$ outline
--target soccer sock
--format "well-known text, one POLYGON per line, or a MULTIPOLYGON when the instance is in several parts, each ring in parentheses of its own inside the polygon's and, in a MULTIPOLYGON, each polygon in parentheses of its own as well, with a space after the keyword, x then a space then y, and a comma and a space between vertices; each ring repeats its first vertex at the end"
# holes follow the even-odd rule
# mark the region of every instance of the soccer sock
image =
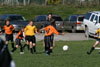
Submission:
POLYGON ((25 48, 27 44, 24 44, 23 48, 25 48))
POLYGON ((33 49, 35 53, 36 51, 36 46, 33 46, 33 49))
POLYGON ((33 50, 34 49, 30 48, 31 53, 33 54, 33 50))
POLYGON ((94 48, 93 46, 89 52, 92 53, 94 49, 94 48))
POLYGON ((29 50, 29 45, 27 45, 27 49, 29 50))
POLYGON ((52 49, 50 49, 51 54, 52 53, 52 49))
POLYGON ((12 43, 12 48, 14 48, 14 43, 12 43))
POLYGON ((17 48, 15 46, 11 52, 14 52, 17 48))
POLYGON ((23 52, 23 49, 21 45, 20 48, 20 52, 23 52))

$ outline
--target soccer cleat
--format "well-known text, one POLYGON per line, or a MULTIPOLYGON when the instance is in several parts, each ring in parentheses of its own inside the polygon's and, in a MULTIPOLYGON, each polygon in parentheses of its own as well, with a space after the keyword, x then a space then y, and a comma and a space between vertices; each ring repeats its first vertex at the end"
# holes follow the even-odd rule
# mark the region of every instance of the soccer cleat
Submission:
POLYGON ((46 51, 46 55, 49 56, 50 54, 50 52, 48 51, 46 51))
POLYGON ((98 53, 100 54, 100 50, 98 53))
POLYGON ((92 53, 88 52, 86 53, 89 55, 92 53))
POLYGON ((20 54, 24 54, 24 52, 20 52, 20 54))
POLYGON ((11 56, 13 53, 14 52, 10 52, 11 56))
POLYGON ((50 55, 46 53, 46 56, 48 56, 50 55))

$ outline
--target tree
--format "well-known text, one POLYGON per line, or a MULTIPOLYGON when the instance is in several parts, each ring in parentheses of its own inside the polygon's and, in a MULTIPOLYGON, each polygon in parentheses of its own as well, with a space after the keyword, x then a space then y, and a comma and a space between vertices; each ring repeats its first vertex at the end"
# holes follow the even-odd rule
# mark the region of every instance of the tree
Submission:
POLYGON ((60 0, 47 0, 47 3, 50 5, 56 5, 60 3, 62 1, 60 0))

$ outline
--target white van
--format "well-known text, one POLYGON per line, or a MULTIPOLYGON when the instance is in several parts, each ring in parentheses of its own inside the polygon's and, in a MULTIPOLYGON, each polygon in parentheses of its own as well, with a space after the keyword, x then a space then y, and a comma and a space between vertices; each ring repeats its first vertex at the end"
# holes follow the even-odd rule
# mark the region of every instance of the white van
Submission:
POLYGON ((86 37, 93 36, 96 32, 97 29, 100 28, 100 11, 91 11, 93 12, 88 12, 85 17, 83 23, 85 34, 86 37))

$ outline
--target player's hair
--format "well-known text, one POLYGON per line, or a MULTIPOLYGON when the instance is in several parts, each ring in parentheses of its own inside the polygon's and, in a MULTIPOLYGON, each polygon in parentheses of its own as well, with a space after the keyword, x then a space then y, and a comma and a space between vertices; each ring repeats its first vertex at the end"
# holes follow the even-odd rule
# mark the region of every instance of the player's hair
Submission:
POLYGON ((48 15, 52 15, 52 13, 48 13, 48 15))
POLYGON ((53 25, 55 24, 55 19, 51 19, 50 21, 52 26, 53 25))
POLYGON ((8 20, 9 22, 9 19, 6 19, 5 21, 5 25, 8 20))
POLYGON ((32 21, 33 22, 32 18, 30 21, 29 19, 29 23, 32 21))

